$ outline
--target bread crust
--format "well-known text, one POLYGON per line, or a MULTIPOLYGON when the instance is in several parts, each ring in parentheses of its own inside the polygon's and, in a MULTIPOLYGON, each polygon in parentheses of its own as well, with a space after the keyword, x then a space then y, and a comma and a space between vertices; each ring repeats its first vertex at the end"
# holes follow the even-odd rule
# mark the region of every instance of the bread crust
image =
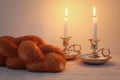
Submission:
POLYGON ((14 57, 16 58, 7 58, 6 61, 6 66, 11 69, 24 69, 25 67, 25 63, 18 57, 14 57))
POLYGON ((28 35, 24 36, 18 37, 13 41, 19 46, 21 42, 25 41, 30 40, 34 42, 39 46, 42 46, 46 44, 44 40, 41 38, 34 35, 28 35))
POLYGON ((64 70, 65 69, 66 61, 66 60, 63 50, 62 50, 58 47, 53 45, 49 45, 44 42, 46 41, 44 41, 40 38, 36 36, 32 35, 26 35, 28 36, 23 36, 16 38, 15 38, 11 36, 4 36, 0 37, 0 64, 1 66, 6 65, 8 68, 13 69, 22 69, 26 68, 28 71, 37 72, 60 72, 64 70))
POLYGON ((63 57, 56 53, 52 53, 54 52, 47 54, 46 55, 46 59, 38 62, 31 63, 29 64, 30 63, 26 64, 26 68, 28 71, 37 72, 42 72, 40 71, 45 72, 60 72, 64 70, 65 68, 66 61, 63 57))
POLYGON ((6 36, 1 36, 0 38, 4 38, 11 41, 14 41, 15 38, 12 36, 8 36, 10 35, 6 36))
POLYGON ((17 49, 17 45, 13 42, 9 40, 4 38, 0 38, 0 51, 3 56, 8 57, 17 57, 18 56, 17 49))
POLYGON ((54 52, 60 55, 66 59, 64 54, 63 49, 62 51, 59 47, 52 45, 45 45, 41 47, 42 52, 45 54, 52 52, 54 52))
POLYGON ((5 66, 6 57, 4 57, 0 52, 0 66, 5 66))
POLYGON ((19 56, 24 62, 29 63, 38 61, 43 60, 45 56, 44 55, 42 51, 41 52, 41 48, 40 50, 39 47, 32 41, 28 40, 29 41, 24 41, 19 45, 18 50, 18 54, 19 56))

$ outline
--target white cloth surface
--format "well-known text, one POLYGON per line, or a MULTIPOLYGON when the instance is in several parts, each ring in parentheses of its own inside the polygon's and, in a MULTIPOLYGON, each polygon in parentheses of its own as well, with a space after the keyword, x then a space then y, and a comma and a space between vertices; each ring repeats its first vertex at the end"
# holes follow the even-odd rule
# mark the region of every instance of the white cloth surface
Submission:
POLYGON ((102 65, 87 65, 82 63, 78 60, 74 60, 72 61, 67 61, 66 68, 63 72, 57 73, 50 73, 46 72, 42 73, 30 72, 26 70, 15 70, 9 69, 6 67, 0 67, 0 80, 120 80, 120 64, 117 62, 113 60, 108 61, 106 64, 102 65))

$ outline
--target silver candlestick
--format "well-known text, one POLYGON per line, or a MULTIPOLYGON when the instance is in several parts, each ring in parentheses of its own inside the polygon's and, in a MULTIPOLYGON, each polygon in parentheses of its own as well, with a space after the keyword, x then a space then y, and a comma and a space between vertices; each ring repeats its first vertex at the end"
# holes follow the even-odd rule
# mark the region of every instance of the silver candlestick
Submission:
POLYGON ((63 42, 64 49, 63 49, 66 54, 68 50, 67 48, 69 44, 69 40, 71 39, 70 35, 69 37, 62 37, 60 38, 64 41, 63 42))
POLYGON ((80 58, 84 63, 98 65, 99 64, 103 64, 109 60, 110 58, 111 60, 110 51, 109 49, 102 48, 98 49, 98 42, 101 40, 97 39, 98 40, 89 39, 89 40, 91 44, 92 53, 88 54, 84 54, 80 56, 80 58))
POLYGON ((62 41, 63 39, 63 43, 64 49, 63 50, 65 54, 67 60, 74 59, 80 54, 81 46, 79 44, 75 44, 69 45, 69 40, 71 39, 70 35, 69 37, 61 37, 62 41))

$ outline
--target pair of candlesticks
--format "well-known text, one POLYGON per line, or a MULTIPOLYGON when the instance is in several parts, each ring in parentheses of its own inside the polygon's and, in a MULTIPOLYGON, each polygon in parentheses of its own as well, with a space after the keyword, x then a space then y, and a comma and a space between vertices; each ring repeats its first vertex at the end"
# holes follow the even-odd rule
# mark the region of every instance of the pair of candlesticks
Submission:
POLYGON ((75 44, 69 45, 69 40, 71 39, 70 35, 69 37, 61 37, 62 41, 63 39, 63 43, 64 49, 63 50, 65 54, 67 60, 72 60, 78 57, 79 59, 80 57, 81 61, 87 64, 94 64, 95 65, 102 64, 106 63, 109 59, 111 59, 110 53, 110 49, 108 49, 102 48, 98 49, 98 42, 101 40, 97 39, 98 40, 89 39, 89 40, 91 44, 91 46, 92 52, 88 54, 81 54, 80 49, 81 51, 81 45, 77 44, 75 44))

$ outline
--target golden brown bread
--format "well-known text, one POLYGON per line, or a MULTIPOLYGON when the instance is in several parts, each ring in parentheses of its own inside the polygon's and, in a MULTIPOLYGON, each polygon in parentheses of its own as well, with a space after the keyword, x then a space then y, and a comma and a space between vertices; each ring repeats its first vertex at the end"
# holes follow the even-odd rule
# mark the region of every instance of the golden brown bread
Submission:
POLYGON ((41 49, 44 54, 52 52, 54 52, 61 55, 61 56, 65 58, 65 56, 63 50, 62 51, 59 47, 52 45, 45 45, 41 47, 41 49))
POLYGON ((18 57, 14 58, 7 58, 6 61, 6 65, 8 68, 15 69, 24 69, 25 67, 25 63, 18 57))
POLYGON ((39 61, 40 62, 28 63, 26 65, 26 69, 29 71, 36 72, 40 72, 40 71, 44 72, 48 71, 49 72, 59 72, 64 70, 65 68, 66 61, 63 57, 56 53, 50 52, 52 53, 46 54, 46 56, 45 60, 39 61))
POLYGON ((39 72, 47 72, 45 71, 50 72, 59 72, 64 70, 65 69, 66 61, 63 51, 64 50, 62 50, 58 47, 52 45, 48 45, 40 38, 36 36, 32 35, 26 35, 28 36, 23 36, 16 38, 8 36, 6 36, 0 37, 0 54, 1 52, 0 60, 1 65, 6 64, 7 67, 13 69, 22 69, 26 67, 26 68, 28 71, 39 72))
POLYGON ((17 49, 17 45, 13 42, 9 40, 4 38, 0 38, 0 52, 4 55, 2 56, 9 57, 17 57, 18 56, 17 49))
POLYGON ((29 35, 25 36, 17 37, 14 42, 19 46, 21 42, 25 41, 30 40, 34 42, 39 46, 42 46, 46 44, 44 41, 44 40, 41 39, 41 38, 34 35, 29 35))
POLYGON ((21 59, 25 62, 29 63, 38 61, 43 60, 45 56, 44 55, 42 51, 41 52, 41 48, 40 50, 39 48, 34 42, 29 40, 30 41, 24 41, 19 45, 18 50, 18 54, 21 59))
MULTIPOLYGON (((2 52, 0 47, 0 66, 5 66, 6 57, 2 55, 4 54, 2 53, 3 51, 2 52)), ((0 36, 0 40, 2 38, 8 39, 6 40, 14 41, 15 38, 11 36, 3 36, 1 38, 0 36)))
POLYGON ((5 66, 5 63, 6 59, 0 52, 0 66, 5 66))
POLYGON ((0 38, 4 38, 11 41, 14 41, 15 38, 12 36, 1 36, 0 38))

